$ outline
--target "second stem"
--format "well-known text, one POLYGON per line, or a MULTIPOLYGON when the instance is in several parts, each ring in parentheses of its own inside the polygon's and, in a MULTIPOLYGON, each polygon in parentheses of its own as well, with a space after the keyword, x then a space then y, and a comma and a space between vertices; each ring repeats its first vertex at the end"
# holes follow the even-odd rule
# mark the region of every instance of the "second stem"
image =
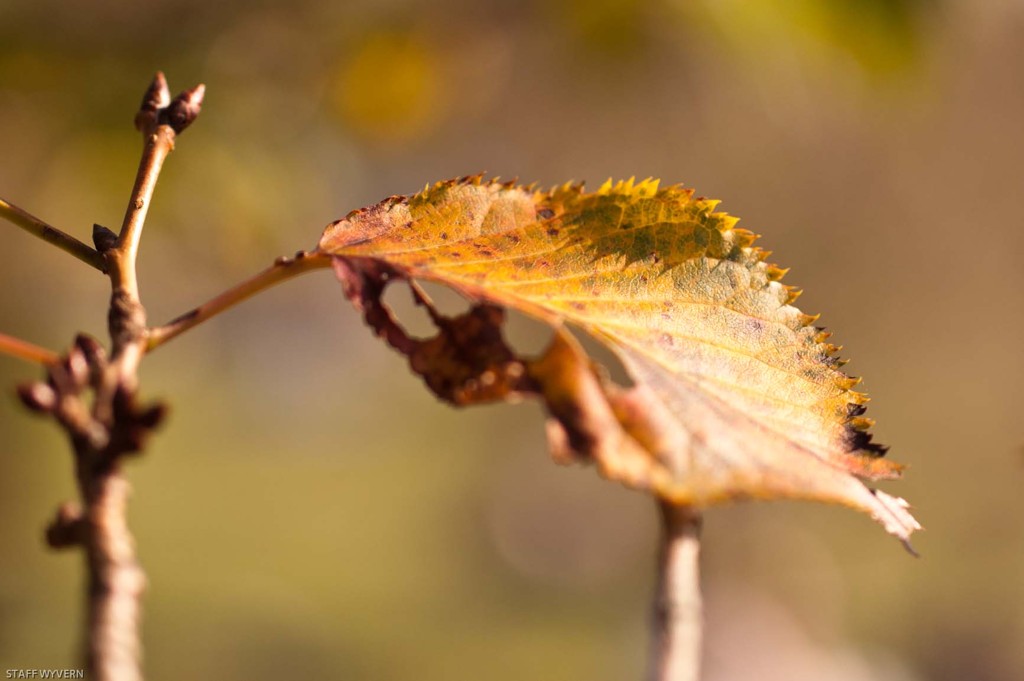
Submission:
POLYGON ((699 553, 702 518, 698 510, 661 501, 662 535, 658 569, 658 583, 653 612, 653 637, 648 681, 698 681, 700 677, 703 630, 703 614, 699 567, 699 553))

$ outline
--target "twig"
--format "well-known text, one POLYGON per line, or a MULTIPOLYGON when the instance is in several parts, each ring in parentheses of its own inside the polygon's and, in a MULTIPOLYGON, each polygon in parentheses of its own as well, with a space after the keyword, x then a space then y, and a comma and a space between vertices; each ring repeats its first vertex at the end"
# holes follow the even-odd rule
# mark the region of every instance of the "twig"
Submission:
POLYGON ((85 263, 102 272, 106 272, 106 262, 103 255, 86 244, 47 223, 5 200, 0 197, 0 217, 22 228, 28 232, 54 245, 85 263))
POLYGON ((112 286, 111 312, 109 322, 118 381, 134 383, 137 367, 145 350, 146 318, 140 301, 136 269, 136 261, 143 227, 158 177, 164 161, 173 148, 176 136, 190 124, 198 114, 205 91, 203 84, 185 91, 171 102, 163 74, 158 73, 146 94, 135 122, 145 139, 143 152, 133 189, 119 236, 114 247, 106 252, 112 286))
POLYGON ((698 681, 700 673, 703 621, 699 571, 699 546, 702 521, 699 512, 692 508, 675 506, 667 502, 660 502, 662 521, 662 542, 659 559, 659 576, 653 616, 653 637, 648 681, 698 681))
POLYGON ((232 307, 263 290, 307 272, 331 266, 331 258, 324 253, 314 252, 298 252, 294 258, 280 258, 270 267, 162 326, 151 328, 148 333, 148 350, 154 349, 195 326, 232 307))
POLYGON ((138 367, 146 348, 146 315, 139 296, 136 263, 142 229, 162 164, 174 146, 175 138, 197 117, 204 90, 201 85, 170 99, 164 75, 158 74, 147 91, 134 123, 144 136, 143 154, 119 236, 97 225, 93 234, 102 268, 110 278, 112 291, 108 319, 112 349, 110 358, 97 341, 81 335, 65 356, 48 363, 48 381, 21 386, 18 394, 29 409, 54 416, 70 437, 75 456, 76 474, 83 509, 65 504, 47 531, 47 539, 54 548, 80 545, 85 550, 88 568, 86 658, 88 676, 99 681, 138 681, 142 679, 139 627, 145 577, 135 558, 134 542, 127 525, 126 510, 130 487, 121 470, 125 457, 141 451, 146 437, 163 420, 163 405, 140 407, 136 400, 138 367), (86 396, 90 390, 95 396, 90 402, 86 396))
MULTIPOLYGON (((120 462, 124 454, 142 446, 130 435, 123 444, 113 437, 104 452, 79 451, 79 483, 85 507, 86 545, 90 574, 87 665, 97 680, 122 681, 141 679, 139 627, 140 598, 146 580, 134 557, 134 545, 125 517, 129 485, 121 473, 120 462)), ((176 137, 197 117, 204 92, 202 85, 182 93, 171 102, 165 78, 159 72, 145 95, 134 124, 144 135, 143 154, 117 242, 105 252, 112 289, 109 322, 113 354, 98 389, 94 416, 101 422, 110 422, 113 435, 119 421, 124 421, 124 404, 132 404, 137 386, 137 369, 146 348, 146 315, 139 296, 136 262, 143 226, 163 162, 173 149, 176 137)))
POLYGON ((56 353, 23 340, 19 339, 0 333, 0 353, 4 354, 33 363, 37 363, 46 365, 55 363, 59 361, 59 357, 56 353))
POLYGON ((139 113, 136 118, 136 125, 145 137, 145 144, 135 183, 116 245, 106 256, 115 260, 118 266, 111 269, 111 278, 115 287, 121 286, 129 297, 138 300, 138 290, 135 275, 135 264, 142 232, 154 189, 164 161, 173 149, 176 136, 186 128, 198 114, 205 91, 203 84, 184 92, 170 102, 166 81, 162 74, 158 73, 146 95, 139 113))

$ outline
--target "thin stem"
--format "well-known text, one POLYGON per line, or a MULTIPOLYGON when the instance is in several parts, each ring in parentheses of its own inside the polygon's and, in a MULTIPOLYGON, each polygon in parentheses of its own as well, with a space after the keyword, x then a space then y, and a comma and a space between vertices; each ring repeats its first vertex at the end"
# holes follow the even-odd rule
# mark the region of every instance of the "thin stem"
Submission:
POLYGON ((45 365, 54 364, 59 361, 59 357, 56 353, 28 342, 0 333, 0 353, 30 362, 45 365))
POLYGON ((115 288, 121 289, 130 300, 138 302, 139 296, 136 274, 136 261, 143 228, 156 184, 164 162, 174 147, 175 132, 169 125, 158 125, 154 130, 146 134, 143 152, 131 196, 116 245, 107 255, 108 260, 115 260, 117 264, 110 269, 112 282, 115 288))
POLYGON ((177 336, 258 293, 277 284, 313 270, 329 267, 332 259, 327 255, 316 251, 309 253, 300 253, 294 258, 281 258, 270 267, 218 295, 205 303, 183 314, 164 325, 149 329, 147 350, 153 350, 177 336))
POLYGON ((702 519, 698 511, 689 507, 675 506, 667 502, 660 502, 662 521, 662 544, 660 552, 658 586, 654 604, 652 653, 648 681, 699 681, 700 673, 703 621, 699 571, 699 548, 702 519))
POLYGON ((103 255, 86 244, 58 229, 18 207, 0 198, 0 217, 22 228, 26 231, 70 254, 85 263, 102 272, 106 272, 107 265, 103 255))
MULTIPOLYGON (((149 130, 143 130, 145 140, 141 159, 121 230, 116 243, 106 254, 112 289, 111 312, 109 319, 115 362, 112 367, 107 393, 122 383, 134 387, 137 382, 137 369, 145 350, 145 337, 146 317, 140 298, 136 267, 138 251, 144 224, 160 172, 164 162, 174 147, 176 133, 169 125, 153 123, 149 130)), ((101 399, 98 404, 105 405, 101 399)))

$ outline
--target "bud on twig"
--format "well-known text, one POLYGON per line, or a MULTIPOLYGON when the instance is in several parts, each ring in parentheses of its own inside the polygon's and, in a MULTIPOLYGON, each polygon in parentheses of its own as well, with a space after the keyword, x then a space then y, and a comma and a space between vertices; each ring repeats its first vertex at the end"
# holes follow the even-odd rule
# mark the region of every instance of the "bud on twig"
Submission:
POLYGON ((144 131, 156 124, 161 110, 166 108, 170 102, 170 92, 163 72, 157 72, 152 82, 144 95, 143 100, 134 122, 137 130, 144 131))
POLYGON ((107 361, 106 349, 93 337, 83 333, 79 333, 75 338, 74 345, 80 349, 90 367, 101 367, 105 365, 107 361))
POLYGON ((117 389, 112 400, 114 426, 111 432, 111 442, 107 450, 121 454, 132 454, 141 451, 148 436, 164 419, 168 411, 165 404, 157 402, 145 407, 139 406, 134 392, 122 385, 117 389))
POLYGON ((18 396, 27 408, 38 413, 49 413, 56 407, 57 399, 56 391, 49 384, 37 382, 19 385, 17 389, 18 396))
POLYGON ((148 430, 156 429, 164 420, 168 412, 167 406, 162 403, 157 403, 152 406, 144 410, 137 415, 137 421, 140 426, 148 430))
POLYGON ((193 122, 200 112, 206 85, 200 84, 180 93, 166 108, 161 114, 161 121, 170 126, 178 135, 193 122))
POLYGON ((82 350, 77 346, 72 346, 63 361, 62 365, 74 389, 77 391, 81 390, 89 384, 91 375, 90 367, 82 350))
POLYGON ((90 370, 90 382, 94 387, 99 384, 102 373, 107 364, 107 356, 106 351, 102 345, 94 338, 84 333, 79 333, 74 340, 74 346, 80 350, 90 370))
POLYGON ((107 228, 98 224, 94 224, 92 235, 94 245, 101 254, 116 246, 117 236, 114 232, 107 228))
POLYGON ((79 506, 71 502, 66 502, 60 506, 54 518, 46 529, 45 537, 48 545, 54 548, 65 548, 81 544, 83 539, 84 528, 82 512, 79 506))

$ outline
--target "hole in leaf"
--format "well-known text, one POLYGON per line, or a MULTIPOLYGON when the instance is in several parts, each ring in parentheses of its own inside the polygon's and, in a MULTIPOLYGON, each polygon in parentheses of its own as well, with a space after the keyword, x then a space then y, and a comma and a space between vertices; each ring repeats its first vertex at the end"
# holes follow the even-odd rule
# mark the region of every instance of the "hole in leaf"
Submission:
POLYGON ((513 310, 506 310, 507 314, 504 335, 508 344, 518 356, 525 358, 534 358, 543 354, 550 344, 554 335, 553 329, 548 325, 520 312, 513 310))
POLYGON ((433 282, 423 281, 417 281, 420 287, 427 295, 441 314, 451 318, 467 313, 471 306, 469 301, 461 295, 450 288, 433 282))
POLYGON ((594 338, 584 330, 574 325, 570 325, 572 332, 578 339, 589 357, 604 368, 608 373, 610 380, 616 384, 625 387, 632 387, 635 383, 617 356, 606 346, 594 338))
POLYGON ((400 281, 391 284, 386 288, 382 297, 383 303, 392 310, 394 316, 409 337, 421 340, 435 336, 437 332, 436 327, 424 308, 415 304, 411 290, 407 282, 400 281))

